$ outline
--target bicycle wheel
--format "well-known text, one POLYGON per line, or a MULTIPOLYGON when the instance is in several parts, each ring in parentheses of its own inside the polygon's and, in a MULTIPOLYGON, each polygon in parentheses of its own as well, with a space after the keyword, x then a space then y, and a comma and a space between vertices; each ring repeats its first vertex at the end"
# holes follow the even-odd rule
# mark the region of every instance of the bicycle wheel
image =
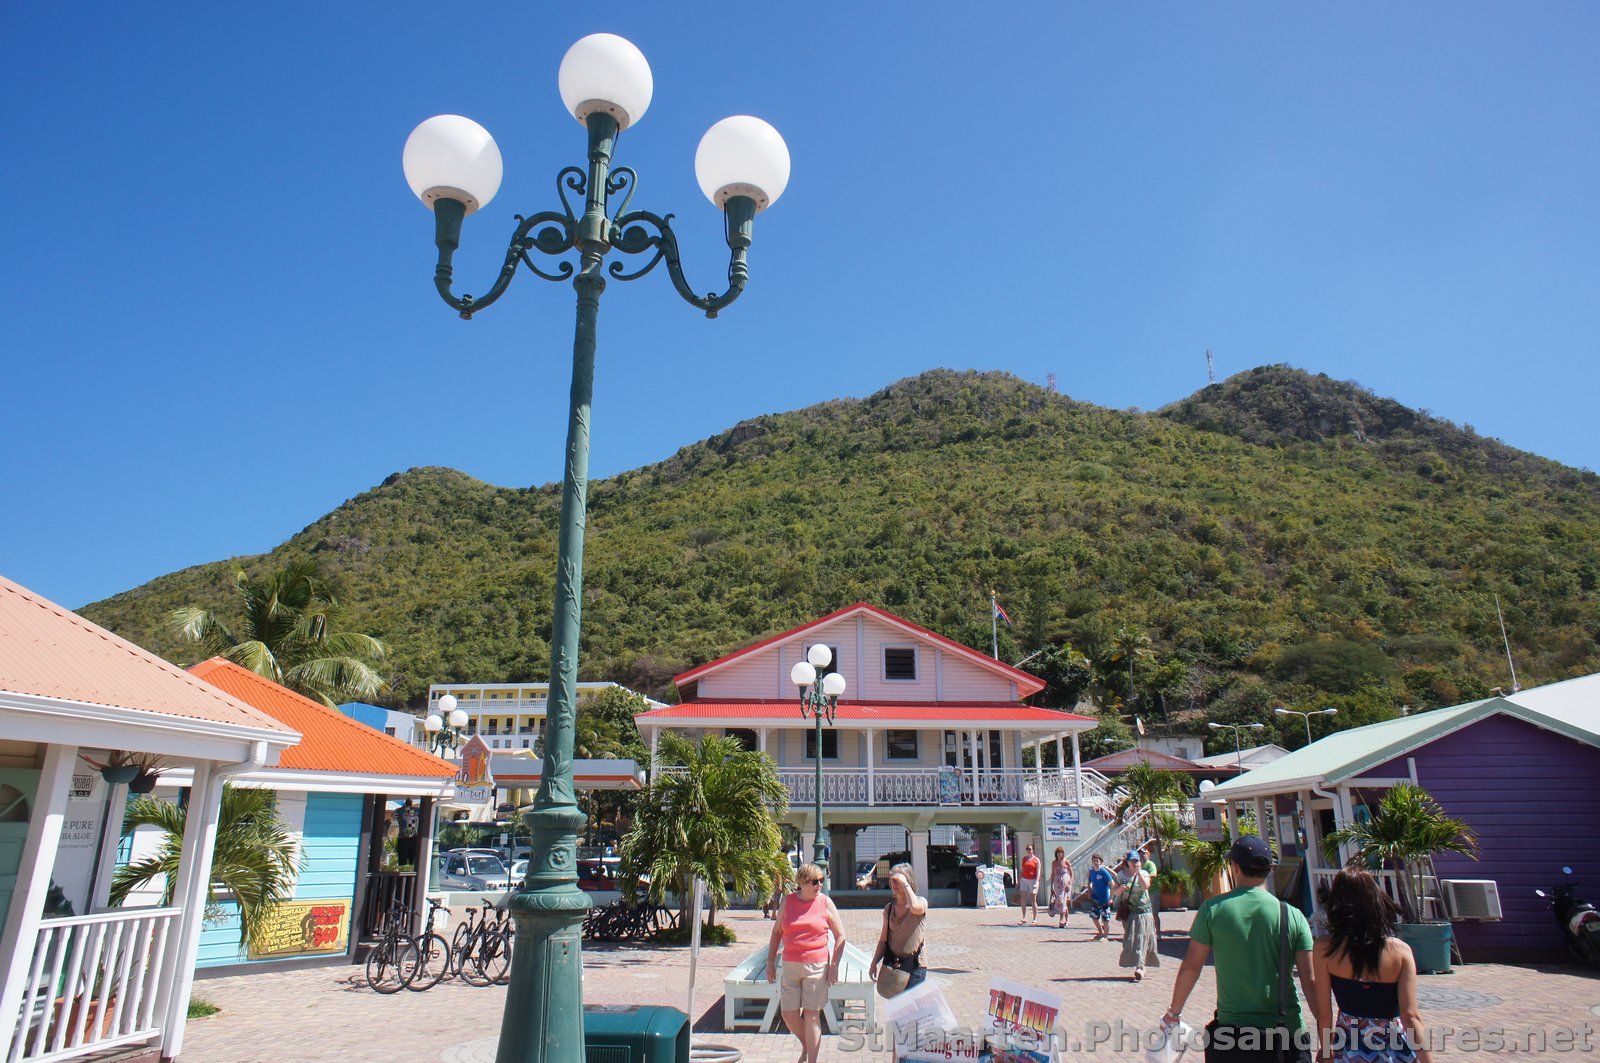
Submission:
POLYGON ((504 970, 495 980, 495 984, 506 985, 510 980, 512 952, 514 937, 514 930, 507 928, 501 932, 500 947, 504 961, 504 970))
POLYGON ((458 926, 451 940, 450 955, 452 966, 452 973, 459 976, 463 974, 462 968, 467 957, 471 951, 471 945, 474 934, 474 928, 465 924, 458 926))
POLYGON ((509 937, 502 934, 490 933, 481 938, 478 944, 476 968, 481 980, 471 984, 485 986, 498 983, 502 984, 509 980, 509 969, 510 947, 509 937))
POLYGON ((416 944, 417 963, 406 988, 419 992, 427 990, 438 983, 451 969, 451 951, 449 943, 440 934, 430 933, 419 939, 416 944))
POLYGON ((459 957, 456 964, 458 976, 468 984, 477 987, 489 986, 494 978, 493 968, 486 971, 485 961, 489 938, 480 931, 469 937, 466 953, 459 957))
POLYGON ((381 994, 393 994, 403 988, 405 984, 401 961, 410 942, 405 938, 386 938, 369 952, 365 966, 365 974, 368 987, 381 994))

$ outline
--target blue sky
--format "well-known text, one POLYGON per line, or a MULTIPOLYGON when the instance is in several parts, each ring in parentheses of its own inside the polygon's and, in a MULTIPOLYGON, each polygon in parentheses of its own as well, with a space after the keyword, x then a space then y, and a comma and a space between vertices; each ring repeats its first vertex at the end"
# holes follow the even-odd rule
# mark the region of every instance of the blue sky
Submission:
POLYGON ((0 174, 11 194, 0 261, 0 381, 6 400, 0 572, 72 608, 188 565, 266 550, 397 469, 446 464, 498 485, 557 480, 570 367, 573 291, 523 274, 503 301, 468 324, 432 292, 432 224, 401 176, 400 149, 413 125, 436 112, 471 115, 496 135, 507 167, 499 197, 465 225, 457 289, 481 293, 496 272, 516 215, 555 207, 554 174, 583 157, 583 132, 559 103, 555 69, 570 42, 601 29, 632 38, 652 63, 656 88, 649 114, 622 137, 618 161, 641 173, 636 206, 674 214, 693 286, 721 290, 726 266, 719 218, 694 184, 692 154, 704 128, 729 113, 755 113, 781 129, 794 159, 785 197, 757 220, 748 293, 714 323, 680 302, 663 275, 611 286, 602 301, 592 471, 598 477, 651 462, 748 417, 872 391, 935 366, 1005 370, 1102 406, 1156 408, 1204 386, 1207 347, 1224 375, 1275 361, 1330 374, 1569 464, 1599 468, 1600 318, 1600 7, 1590 3, 980 5, 945 3, 754 5, 726 18, 702 4, 428 5, 395 3, 249 5, 8 4, 0 12, 0 174))

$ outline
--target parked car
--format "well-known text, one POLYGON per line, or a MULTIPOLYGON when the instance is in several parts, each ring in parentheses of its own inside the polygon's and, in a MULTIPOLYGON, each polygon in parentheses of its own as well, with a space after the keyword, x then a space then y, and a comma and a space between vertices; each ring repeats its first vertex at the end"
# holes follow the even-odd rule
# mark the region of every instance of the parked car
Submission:
POLYGON ((602 892, 620 889, 617 879, 617 868, 620 862, 609 859, 591 859, 577 861, 578 881, 578 889, 588 892, 602 892))
POLYGON ((858 861, 856 865, 856 880, 855 885, 857 889, 865 890, 873 888, 872 884, 874 871, 876 865, 876 861, 858 861))
MULTIPOLYGON (((953 846, 930 845, 928 849, 928 882, 918 884, 920 889, 953 889, 958 887, 963 854, 953 846)), ((867 888, 888 889, 889 872, 895 865, 912 862, 908 851, 886 853, 877 860, 871 873, 871 885, 867 888)))
POLYGON ((443 855, 438 881, 441 888, 475 892, 505 892, 510 888, 511 876, 498 854, 494 850, 472 849, 457 849, 443 855))

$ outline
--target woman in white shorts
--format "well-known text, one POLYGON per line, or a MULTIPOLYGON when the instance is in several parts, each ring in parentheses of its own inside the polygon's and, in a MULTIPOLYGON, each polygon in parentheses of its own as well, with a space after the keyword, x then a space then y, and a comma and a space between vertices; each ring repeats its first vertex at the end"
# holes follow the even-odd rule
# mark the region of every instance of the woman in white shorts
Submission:
POLYGON ((797 872, 798 891, 785 897, 768 943, 767 980, 780 984, 780 1009, 788 1029, 800 1040, 803 1050, 799 1063, 817 1063, 821 1038, 821 1011, 826 1005, 829 987, 837 980, 845 943, 844 926, 832 901, 822 891, 823 872, 815 863, 806 863, 797 872), (782 949, 782 978, 779 982, 777 968, 780 944, 782 949), (830 933, 832 937, 831 957, 829 943, 830 933))

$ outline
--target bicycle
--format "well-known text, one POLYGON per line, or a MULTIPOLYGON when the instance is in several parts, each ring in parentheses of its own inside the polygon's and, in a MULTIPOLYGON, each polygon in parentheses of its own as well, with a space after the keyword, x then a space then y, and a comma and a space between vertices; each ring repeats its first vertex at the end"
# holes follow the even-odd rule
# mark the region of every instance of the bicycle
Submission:
POLYGON ((418 955, 412 978, 406 987, 417 992, 425 991, 435 985, 452 970, 452 955, 450 942, 433 930, 436 914, 445 907, 438 901, 428 897, 429 908, 425 925, 421 934, 415 940, 418 955))
POLYGON ((365 965, 365 978, 370 989, 381 994, 397 993, 408 985, 416 971, 418 953, 415 941, 401 929, 409 923, 409 910, 396 901, 391 906, 382 938, 368 954, 365 965))
POLYGON ((470 985, 481 987, 503 982, 509 979, 510 936, 505 927, 503 909, 484 900, 481 909, 467 909, 465 924, 457 930, 452 942, 455 973, 470 985))

